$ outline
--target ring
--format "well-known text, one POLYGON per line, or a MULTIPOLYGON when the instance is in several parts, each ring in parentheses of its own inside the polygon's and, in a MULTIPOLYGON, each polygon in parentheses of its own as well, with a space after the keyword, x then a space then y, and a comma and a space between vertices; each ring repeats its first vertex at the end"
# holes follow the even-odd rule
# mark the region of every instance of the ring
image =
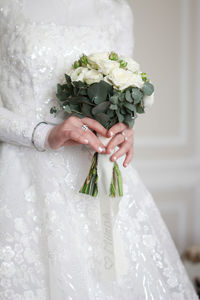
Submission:
POLYGON ((88 126, 85 124, 83 124, 81 128, 85 131, 88 130, 88 126))
POLYGON ((128 138, 125 134, 125 132, 123 130, 122 134, 124 138, 124 141, 127 141, 128 139, 128 138))

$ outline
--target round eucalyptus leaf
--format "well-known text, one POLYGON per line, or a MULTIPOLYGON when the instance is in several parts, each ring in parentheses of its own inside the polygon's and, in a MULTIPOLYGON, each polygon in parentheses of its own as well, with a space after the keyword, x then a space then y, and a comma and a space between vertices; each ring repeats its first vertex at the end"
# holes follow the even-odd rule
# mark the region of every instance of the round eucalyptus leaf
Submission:
POLYGON ((94 83, 91 85, 89 87, 87 92, 90 99, 91 100, 96 104, 98 104, 106 100, 107 96, 107 89, 105 87, 104 82, 103 84, 101 80, 100 82, 96 83, 94 83))
POLYGON ((133 119, 130 115, 126 115, 128 116, 125 116, 124 123, 126 123, 131 129, 133 126, 135 121, 134 117, 133 119))
POLYGON ((71 110, 69 105, 65 105, 64 107, 63 105, 63 109, 68 113, 71 113, 71 110))
POLYGON ((113 110, 107 109, 109 110, 105 113, 111 118, 113 118, 115 115, 115 111, 113 110))
POLYGON ((123 107, 120 109, 120 113, 124 115, 126 115, 126 111, 123 107))
POLYGON ((134 111, 135 110, 135 106, 134 105, 127 102, 125 102, 124 104, 124 108, 125 107, 131 111, 134 111))
POLYGON ((81 107, 81 111, 83 115, 90 117, 92 117, 91 110, 91 106, 89 104, 83 103, 81 107))
POLYGON ((151 83, 147 82, 145 82, 142 88, 142 90, 147 96, 151 96, 152 95, 154 91, 154 87, 151 83))
POLYGON ((137 113, 141 114, 145 112, 144 109, 144 105, 143 107, 142 103, 140 103, 136 105, 136 107, 137 113))
POLYGON ((118 119, 118 120, 120 123, 124 121, 124 117, 120 112, 118 109, 116 112, 118 119))
POLYGON ((111 99, 109 99, 112 104, 118 104, 118 96, 116 95, 114 95, 109 98, 111 99))
POLYGON ((126 101, 129 101, 127 102, 132 103, 133 101, 133 97, 132 99, 131 92, 128 90, 126 90, 125 95, 126 101))
POLYGON ((102 102, 95 106, 92 110, 92 114, 95 115, 97 114, 106 112, 109 106, 110 106, 110 102, 109 101, 106 101, 102 102))
POLYGON ((134 99, 134 104, 138 104, 141 100, 143 97, 143 93, 137 88, 133 88, 132 91, 132 96, 134 99))
POLYGON ((109 123, 110 119, 109 116, 104 113, 100 113, 96 115, 95 114, 95 119, 99 122, 105 127, 107 127, 109 123))
POLYGON ((117 110, 118 108, 118 106, 114 104, 111 104, 109 108, 112 110, 117 110))

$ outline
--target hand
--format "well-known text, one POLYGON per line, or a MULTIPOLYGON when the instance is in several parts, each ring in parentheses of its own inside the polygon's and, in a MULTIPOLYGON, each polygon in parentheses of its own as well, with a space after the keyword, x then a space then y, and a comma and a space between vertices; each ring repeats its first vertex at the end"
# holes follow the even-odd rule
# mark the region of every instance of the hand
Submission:
POLYGON ((57 149, 63 146, 75 145, 80 144, 87 144, 91 146, 96 152, 102 153, 106 152, 105 146, 102 144, 98 138, 90 129, 94 130, 102 135, 106 137, 107 131, 100 123, 90 118, 84 117, 86 118, 81 119, 75 116, 71 116, 62 123, 54 127, 50 132, 47 139, 47 143, 51 149, 57 149), (81 128, 84 124, 90 127, 86 131, 81 128))
POLYGON ((112 137, 112 138, 107 146, 107 153, 111 153, 116 146, 120 146, 118 150, 112 155, 110 159, 114 162, 116 160, 120 157, 126 154, 125 161, 124 159, 123 165, 125 168, 129 164, 133 157, 133 129, 132 129, 127 125, 123 123, 118 123, 108 130, 107 137, 112 137))

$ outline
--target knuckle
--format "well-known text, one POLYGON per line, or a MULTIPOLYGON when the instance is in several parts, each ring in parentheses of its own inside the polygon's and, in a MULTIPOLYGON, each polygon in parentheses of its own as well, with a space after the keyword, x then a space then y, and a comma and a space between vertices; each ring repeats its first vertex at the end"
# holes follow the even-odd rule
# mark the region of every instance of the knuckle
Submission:
POLYGON ((73 115, 71 116, 65 121, 69 123, 67 124, 75 123, 73 122, 77 120, 77 117, 73 115))

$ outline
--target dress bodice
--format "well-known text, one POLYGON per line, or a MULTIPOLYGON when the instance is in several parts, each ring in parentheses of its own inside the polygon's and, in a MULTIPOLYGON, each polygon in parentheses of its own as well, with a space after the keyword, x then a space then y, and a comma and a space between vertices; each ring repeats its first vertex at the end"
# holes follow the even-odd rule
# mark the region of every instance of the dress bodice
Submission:
MULTIPOLYGON (((88 54, 93 52, 114 50, 124 54, 132 55, 133 49, 133 21, 132 12, 126 0, 43 0, 0 0, 0 119, 0 141, 33 147, 31 140, 32 133, 36 124, 40 121, 56 124, 62 122, 62 117, 55 117, 50 114, 50 107, 57 104, 56 93, 56 85, 64 79, 64 73, 67 73, 73 61, 83 53, 88 54)), ((48 132, 53 125, 43 125, 36 130, 35 141, 39 148, 44 148, 44 142, 48 132)))
MULTIPOLYGON (((64 74, 68 71, 73 61, 79 57, 82 53, 88 54, 93 52, 109 50, 117 50, 117 44, 119 37, 119 19, 112 18, 113 23, 102 21, 97 16, 95 24, 90 24, 90 20, 84 24, 73 25, 56 22, 55 18, 49 19, 49 15, 42 21, 38 21, 36 16, 25 15, 26 9, 24 0, 13 0, 8 4, 1 8, 1 25, 2 30, 1 35, 1 51, 2 63, 1 68, 2 72, 3 82, 0 89, 4 106, 13 111, 20 114, 48 120, 49 116, 49 108, 55 101, 56 84, 64 79, 64 74), (11 95, 15 95, 14 101, 11 95)), ((116 4, 115 1, 101 1, 105 9, 107 8, 106 2, 113 2, 113 8, 116 4)), ((61 2, 71 2, 68 0, 61 2)), ((117 5, 123 5, 119 3, 117 5)))

